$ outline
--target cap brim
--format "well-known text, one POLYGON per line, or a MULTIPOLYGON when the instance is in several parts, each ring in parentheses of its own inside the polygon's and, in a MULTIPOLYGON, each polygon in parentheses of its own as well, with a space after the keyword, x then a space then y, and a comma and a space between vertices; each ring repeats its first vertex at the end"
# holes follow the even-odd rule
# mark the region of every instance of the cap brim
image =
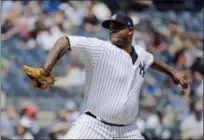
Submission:
POLYGON ((113 20, 106 20, 102 22, 102 27, 108 29, 109 29, 110 22, 113 20))
POLYGON ((109 29, 109 26, 111 22, 112 22, 116 23, 121 24, 126 26, 128 26, 120 22, 113 20, 106 20, 102 22, 102 27, 107 28, 105 29, 109 29))

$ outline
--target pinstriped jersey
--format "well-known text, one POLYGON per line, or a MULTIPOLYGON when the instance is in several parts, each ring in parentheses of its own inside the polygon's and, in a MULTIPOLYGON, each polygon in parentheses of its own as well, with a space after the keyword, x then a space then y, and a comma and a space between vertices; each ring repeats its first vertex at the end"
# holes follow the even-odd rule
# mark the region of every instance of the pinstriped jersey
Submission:
POLYGON ((89 111, 99 117, 103 120, 110 123, 121 124, 128 124, 133 122, 136 118, 138 111, 139 99, 139 95, 141 91, 144 81, 144 75, 147 70, 154 60, 153 55, 145 51, 142 47, 138 46, 134 46, 136 52, 138 56, 136 61, 133 65, 131 57, 128 53, 114 45, 108 41, 104 41, 94 38, 83 37, 75 36, 68 36, 70 42, 71 50, 76 52, 78 54, 85 66, 86 72, 85 107, 85 111, 89 111))

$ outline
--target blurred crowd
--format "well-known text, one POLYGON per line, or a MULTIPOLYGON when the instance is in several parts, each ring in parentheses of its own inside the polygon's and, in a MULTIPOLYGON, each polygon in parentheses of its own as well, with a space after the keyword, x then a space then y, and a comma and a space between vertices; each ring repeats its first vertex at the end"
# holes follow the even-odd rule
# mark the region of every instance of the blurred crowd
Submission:
POLYGON ((76 35, 94 37, 104 40, 109 40, 108 31, 102 28, 100 23, 104 20, 110 18, 112 14, 120 10, 125 10, 128 15, 132 17, 136 30, 134 36, 133 44, 139 44, 165 63, 183 71, 185 74, 189 84, 189 89, 183 90, 178 86, 173 84, 172 80, 167 76, 153 70, 149 70, 146 74, 144 87, 140 97, 140 108, 138 117, 135 123, 146 138, 155 139, 196 139, 203 139, 203 78, 204 74, 203 63, 203 7, 201 11, 175 11, 171 10, 162 12, 155 8, 151 1, 145 2, 131 0, 128 5, 125 0, 117 4, 114 0, 111 2, 107 0, 99 1, 70 1, 64 0, 42 1, 29 1, 25 0, 19 1, 2 1, 1 22, 1 41, 2 41, 0 62, 1 68, 0 75, 2 79, 0 133, 4 138, 25 139, 47 138, 56 139, 60 139, 69 129, 72 124, 78 117, 83 110, 84 105, 83 100, 83 95, 85 79, 85 70, 83 65, 75 53, 70 53, 64 56, 57 64, 54 70, 54 74, 57 80, 52 88, 44 91, 33 88, 30 82, 21 71, 21 66, 25 64, 39 67, 43 64, 48 52, 53 46, 56 40, 63 35, 76 35), (26 99, 30 103, 24 103, 26 99), (124 8, 124 4, 129 7, 124 8))
POLYGON ((41 115, 41 119, 45 118, 45 120, 48 119, 46 115, 50 115, 45 113, 47 113, 48 112, 43 112, 39 113, 39 107, 35 104, 31 103, 27 103, 23 105, 19 111, 17 111, 15 106, 12 104, 8 104, 8 105, 3 111, 1 114, 1 122, 0 124, 1 136, 6 139, 31 139, 44 138, 61 139, 68 131, 68 129, 72 124, 79 116, 80 114, 74 101, 72 100, 68 100, 63 108, 62 108, 53 115, 53 118, 52 122, 48 122, 48 126, 44 129, 41 128, 39 120, 39 114, 43 114, 41 115))

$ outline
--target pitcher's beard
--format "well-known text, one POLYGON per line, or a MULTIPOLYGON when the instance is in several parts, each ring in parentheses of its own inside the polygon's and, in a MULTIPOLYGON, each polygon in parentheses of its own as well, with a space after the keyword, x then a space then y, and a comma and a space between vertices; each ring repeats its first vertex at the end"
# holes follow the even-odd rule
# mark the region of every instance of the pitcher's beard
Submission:
POLYGON ((122 42, 113 42, 111 43, 122 49, 126 48, 128 43, 122 42))

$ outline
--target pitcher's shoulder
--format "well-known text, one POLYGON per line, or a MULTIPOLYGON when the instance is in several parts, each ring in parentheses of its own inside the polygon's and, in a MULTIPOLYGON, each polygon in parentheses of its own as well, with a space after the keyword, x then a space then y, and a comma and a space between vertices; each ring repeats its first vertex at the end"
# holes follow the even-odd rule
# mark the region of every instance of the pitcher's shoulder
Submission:
POLYGON ((138 55, 141 55, 147 52, 145 48, 139 45, 133 45, 134 48, 138 55))

